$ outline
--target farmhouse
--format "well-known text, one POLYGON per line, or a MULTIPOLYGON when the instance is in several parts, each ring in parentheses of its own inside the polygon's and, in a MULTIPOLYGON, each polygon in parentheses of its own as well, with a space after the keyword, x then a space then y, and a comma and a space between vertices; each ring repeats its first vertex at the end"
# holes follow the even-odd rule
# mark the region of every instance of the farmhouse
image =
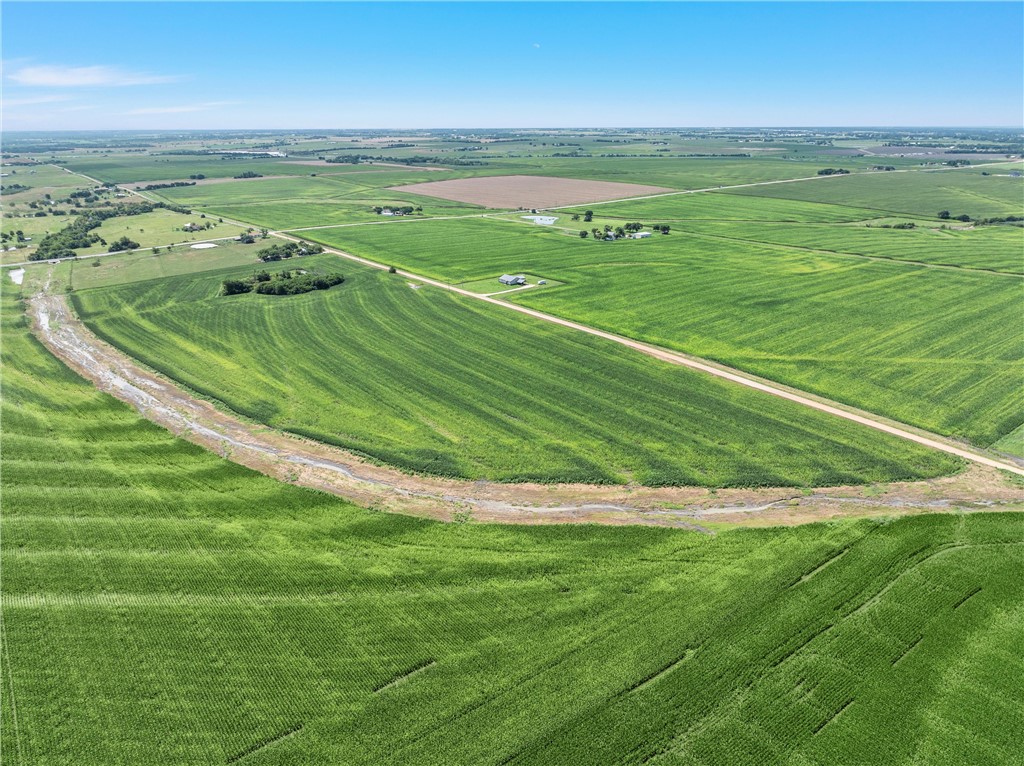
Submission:
POLYGON ((526 280, 524 275, 510 275, 506 274, 499 277, 499 282, 505 285, 514 286, 526 285, 526 280))

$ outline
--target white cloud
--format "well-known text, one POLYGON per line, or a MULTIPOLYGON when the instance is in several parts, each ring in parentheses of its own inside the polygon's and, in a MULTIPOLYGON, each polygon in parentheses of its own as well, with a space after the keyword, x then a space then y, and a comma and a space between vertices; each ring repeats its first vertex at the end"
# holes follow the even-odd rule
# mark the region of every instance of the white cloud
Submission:
POLYGON ((193 104, 161 107, 151 107, 135 109, 125 113, 128 115, 147 115, 188 113, 204 111, 220 107, 233 105, 238 102, 206 102, 193 104))
POLYGON ((8 99, 3 99, 2 103, 5 108, 44 104, 61 102, 71 100, 69 96, 61 95, 52 95, 50 96, 44 96, 8 99))
POLYGON ((541 44, 537 43, 533 43, 533 48, 537 49, 541 48, 541 44))
POLYGON ((114 67, 98 65, 94 66, 74 67, 55 65, 23 66, 8 74, 7 79, 19 85, 42 87, 78 87, 147 85, 172 82, 182 79, 178 76, 153 75, 148 73, 127 71, 114 67))

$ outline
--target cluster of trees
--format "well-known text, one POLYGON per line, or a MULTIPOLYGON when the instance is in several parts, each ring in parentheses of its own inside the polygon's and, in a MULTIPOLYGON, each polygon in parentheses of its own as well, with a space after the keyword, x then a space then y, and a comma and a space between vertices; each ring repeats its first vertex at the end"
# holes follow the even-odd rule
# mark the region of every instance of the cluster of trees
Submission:
POLYGON ((14 241, 21 242, 25 241, 25 236, 22 230, 17 230, 15 231, 6 231, 0 232, 0 242, 14 241))
POLYGON ((403 215, 409 215, 415 212, 422 212, 422 207, 406 206, 375 206, 371 209, 378 215, 382 213, 386 210, 389 210, 396 214, 403 215))
POLYGON ((189 175, 189 178, 193 180, 201 180, 206 178, 205 174, 199 173, 197 174, 193 174, 189 175))
POLYGON ((243 179, 256 178, 263 177, 263 175, 254 171, 248 170, 250 171, 245 171, 233 177, 236 179, 243 179))
POLYGON ((839 168, 826 168, 818 171, 817 175, 822 176, 835 175, 848 174, 851 172, 845 169, 839 168))
POLYGON ((873 227, 891 229, 905 230, 916 229, 916 224, 912 222, 902 222, 895 224, 882 224, 875 226, 870 226, 873 227))
POLYGON ((982 225, 1005 223, 1019 223, 1024 222, 1024 216, 1017 216, 1009 215, 1011 216, 993 217, 980 219, 976 222, 982 225))
POLYGON ((292 295, 327 289, 344 282, 344 276, 338 273, 319 274, 310 272, 298 272, 284 271, 274 274, 264 271, 260 271, 245 279, 232 279, 223 281, 221 295, 228 296, 252 292, 268 295, 292 295))
POLYGON ((76 249, 88 247, 105 241, 92 231, 101 226, 104 220, 115 217, 139 215, 166 206, 160 203, 128 203, 109 209, 91 210, 81 215, 62 230, 48 234, 41 240, 36 250, 29 256, 29 260, 44 260, 76 257, 76 249))
POLYGON ((261 249, 257 254, 258 258, 264 262, 273 262, 298 256, 322 253, 324 248, 317 244, 311 244, 304 242, 290 242, 276 243, 266 248, 261 249))
MULTIPOLYGON (((640 231, 644 228, 644 224, 637 222, 631 222, 614 228, 610 225, 605 225, 603 230, 595 227, 588 231, 582 229, 579 233, 579 238, 584 239, 592 235, 594 239, 603 240, 612 239, 619 239, 640 231)), ((670 226, 657 224, 650 227, 655 231, 665 234, 670 233, 670 226)))
POLYGON ((149 191, 169 188, 184 187, 192 186, 196 185, 194 181, 177 181, 175 182, 150 184, 140 188, 145 191, 149 191))
POLYGON ((110 252, 116 252, 136 249, 141 245, 126 236, 123 236, 117 240, 116 240, 109 245, 108 248, 110 252))
POLYGON ((0 186, 0 192, 7 194, 12 194, 29 190, 32 187, 17 183, 0 186))
POLYGON ((409 165, 426 164, 437 164, 467 166, 476 166, 485 165, 485 162, 460 158, 417 155, 406 157, 397 157, 381 155, 353 154, 322 158, 326 162, 332 164, 358 164, 362 161, 375 161, 409 165))
POLYGON ((887 165, 885 166, 877 165, 872 167, 869 169, 876 171, 895 171, 895 166, 887 165))
POLYGON ((971 160, 961 159, 957 160, 948 160, 943 163, 944 165, 952 167, 971 166, 971 160))
POLYGON ((962 214, 954 217, 948 210, 943 210, 938 213, 937 217, 942 220, 957 220, 963 222, 969 222, 972 220, 970 216, 966 214, 962 214))

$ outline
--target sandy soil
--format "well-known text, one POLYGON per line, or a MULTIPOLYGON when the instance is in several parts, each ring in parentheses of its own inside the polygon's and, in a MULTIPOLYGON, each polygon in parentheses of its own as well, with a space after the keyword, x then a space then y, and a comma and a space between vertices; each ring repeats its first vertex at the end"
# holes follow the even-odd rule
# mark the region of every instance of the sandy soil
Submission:
POLYGON ((921 482, 891 484, 878 487, 838 487, 804 490, 789 488, 753 489, 655 488, 625 486, 509 484, 461 481, 415 476, 373 464, 343 450, 244 421, 197 398, 170 381, 147 370, 88 331, 69 308, 63 295, 37 294, 28 303, 35 334, 59 358, 100 388, 135 407, 143 416, 194 443, 275 478, 330 492, 366 507, 445 520, 471 519, 507 523, 557 523, 650 524, 685 527, 706 531, 709 522, 759 526, 803 523, 841 517, 981 510, 1024 510, 1024 489, 1010 485, 997 470, 975 464, 959 475, 921 482))
POLYGON ((459 179, 390 187, 392 191, 406 192, 495 208, 544 208, 557 205, 569 205, 675 191, 669 188, 636 184, 571 179, 557 177, 510 175, 459 179))

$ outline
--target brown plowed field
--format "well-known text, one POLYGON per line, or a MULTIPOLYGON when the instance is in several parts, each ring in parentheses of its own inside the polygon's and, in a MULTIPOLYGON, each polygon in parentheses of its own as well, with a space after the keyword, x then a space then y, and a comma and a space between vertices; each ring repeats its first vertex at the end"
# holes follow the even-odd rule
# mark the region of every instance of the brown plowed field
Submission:
POLYGON ((389 187, 393 191, 401 191, 500 209, 515 208, 532 209, 618 199, 677 191, 670 188, 626 183, 571 179, 558 177, 510 175, 469 178, 431 182, 389 187))

